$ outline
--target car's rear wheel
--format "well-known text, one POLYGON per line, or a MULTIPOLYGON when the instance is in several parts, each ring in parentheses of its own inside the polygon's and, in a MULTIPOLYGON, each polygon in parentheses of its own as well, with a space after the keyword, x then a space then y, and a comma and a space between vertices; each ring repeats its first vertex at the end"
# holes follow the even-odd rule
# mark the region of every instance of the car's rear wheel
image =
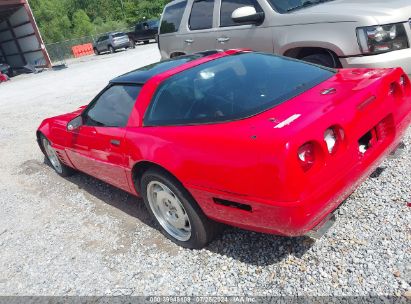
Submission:
POLYGON ((132 38, 130 41, 130 48, 134 49, 135 47, 135 42, 132 38))
POLYGON ((213 239, 220 229, 221 225, 207 218, 194 200, 185 188, 173 177, 165 172, 155 169, 150 169, 144 173, 141 179, 141 188, 144 201, 147 208, 165 236, 177 244, 183 247, 193 249, 200 249, 207 245, 213 239))
POLYGON ((65 177, 73 175, 76 172, 71 168, 62 163, 59 159, 49 140, 43 135, 41 135, 40 138, 42 147, 48 162, 59 175, 65 177))
POLYGON ((100 52, 96 49, 98 48, 94 48, 94 51, 95 55, 100 55, 100 52))
POLYGON ((111 54, 115 53, 115 48, 114 50, 113 46, 109 46, 108 49, 111 54))

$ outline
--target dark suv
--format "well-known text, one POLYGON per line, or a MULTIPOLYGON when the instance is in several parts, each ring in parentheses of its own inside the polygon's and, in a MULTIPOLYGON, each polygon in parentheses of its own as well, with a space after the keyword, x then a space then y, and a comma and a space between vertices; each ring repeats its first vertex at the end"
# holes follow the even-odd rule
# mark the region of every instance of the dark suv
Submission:
POLYGON ((130 44, 133 48, 137 42, 143 42, 144 44, 148 44, 150 40, 157 40, 159 24, 159 20, 150 20, 146 21, 137 23, 133 32, 132 32, 127 33, 127 34, 130 40, 130 44))
POLYGON ((128 37, 125 33, 121 32, 116 32, 114 33, 109 33, 102 36, 97 39, 93 46, 95 54, 98 55, 103 52, 108 52, 113 53, 117 50, 119 49, 126 48, 126 49, 130 47, 130 41, 128 37))

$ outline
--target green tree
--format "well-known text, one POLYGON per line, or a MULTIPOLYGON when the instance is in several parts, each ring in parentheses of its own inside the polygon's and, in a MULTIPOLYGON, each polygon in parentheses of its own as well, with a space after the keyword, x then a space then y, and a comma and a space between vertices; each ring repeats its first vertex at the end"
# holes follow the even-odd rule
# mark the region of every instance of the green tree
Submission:
POLYGON ((73 32, 75 36, 75 37, 79 37, 86 36, 93 34, 93 31, 94 27, 90 20, 89 16, 88 16, 84 10, 80 9, 74 13, 72 18, 73 26, 73 32))
POLYGON ((137 22, 144 20, 159 18, 164 6, 170 0, 29 0, 44 40, 48 43, 94 34, 99 34, 104 32, 123 29, 127 27, 132 27, 137 22))

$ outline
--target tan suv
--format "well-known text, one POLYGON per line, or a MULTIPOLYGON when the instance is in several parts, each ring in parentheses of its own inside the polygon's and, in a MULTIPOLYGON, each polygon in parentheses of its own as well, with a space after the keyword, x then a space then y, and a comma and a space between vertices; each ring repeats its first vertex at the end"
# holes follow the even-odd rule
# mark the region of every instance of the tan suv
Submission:
POLYGON ((366 0, 237 0, 177 0, 168 4, 164 10, 159 31, 159 46, 163 59, 210 49, 248 48, 259 51, 271 52, 332 67, 393 67, 400 66, 411 75, 411 0, 366 0))

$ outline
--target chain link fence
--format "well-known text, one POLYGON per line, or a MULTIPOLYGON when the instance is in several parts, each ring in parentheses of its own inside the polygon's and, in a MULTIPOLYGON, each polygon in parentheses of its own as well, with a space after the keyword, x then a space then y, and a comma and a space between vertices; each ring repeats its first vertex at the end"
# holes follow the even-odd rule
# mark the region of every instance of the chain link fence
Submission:
POLYGON ((94 35, 86 36, 78 38, 70 39, 54 43, 46 44, 46 48, 48 52, 52 62, 53 66, 59 66, 66 65, 66 60, 74 57, 72 50, 73 46, 85 44, 89 43, 93 43, 101 36, 108 33, 113 32, 125 32, 125 33, 133 31, 134 28, 125 28, 127 29, 122 29, 94 35))

